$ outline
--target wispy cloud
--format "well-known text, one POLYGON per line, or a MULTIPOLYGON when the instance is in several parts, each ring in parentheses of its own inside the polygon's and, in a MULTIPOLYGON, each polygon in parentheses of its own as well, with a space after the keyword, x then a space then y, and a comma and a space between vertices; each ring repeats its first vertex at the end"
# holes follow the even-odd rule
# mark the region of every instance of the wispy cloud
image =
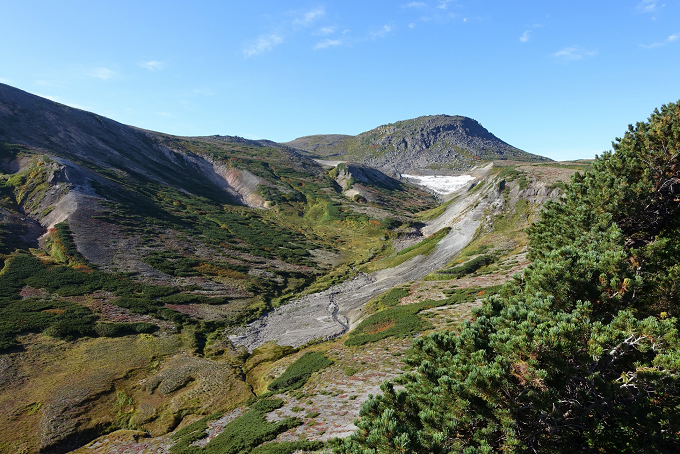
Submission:
POLYGON ((416 24, 414 23, 409 23, 408 25, 409 29, 410 27, 411 29, 416 27, 416 24))
POLYGON ((675 41, 679 41, 680 39, 680 33, 676 33, 676 34, 671 35, 665 40, 660 42, 656 42, 648 45, 641 44, 640 46, 644 48, 650 49, 660 47, 666 45, 675 41))
POLYGON ((165 66, 165 64, 159 61, 151 60, 153 61, 148 61, 139 63, 139 66, 148 70, 153 71, 157 71, 163 69, 165 66))
POLYGON ((207 96, 212 96, 215 94, 209 89, 195 89, 194 88, 193 93, 202 95, 207 96))
POLYGON ((519 39, 520 42, 525 43, 529 41, 530 40, 530 36, 531 30, 525 30, 521 37, 519 39))
POLYGON ((384 37, 393 30, 392 26, 388 24, 386 24, 380 29, 376 31, 371 32, 370 34, 371 38, 375 39, 378 38, 382 38, 384 37))
POLYGON ((339 39, 327 39, 317 43, 314 47, 315 50, 324 49, 328 49, 326 48, 341 46, 343 43, 343 41, 339 39))
POLYGON ((642 0, 637 6, 637 10, 644 13, 652 13, 657 12, 661 7, 662 9, 666 4, 659 4, 658 0, 642 0))
POLYGON ((401 8, 424 8, 426 5, 426 3, 422 2, 415 2, 411 2, 401 6, 403 7, 401 8))
POLYGON ((101 79, 102 80, 108 80, 116 76, 117 74, 116 72, 106 68, 102 67, 98 68, 95 68, 87 74, 92 77, 101 79))
POLYGON ((449 3, 453 0, 441 0, 437 6, 437 8, 442 9, 447 9, 448 7, 448 3, 449 3))
POLYGON ((337 27, 333 26, 326 26, 328 27, 323 27, 319 29, 315 32, 313 34, 317 36, 326 36, 334 33, 337 29, 337 27))
POLYGON ((270 51, 283 42, 283 38, 277 34, 270 34, 258 37, 256 41, 244 49, 243 48, 243 53, 245 57, 251 57, 270 51))
POLYGON ((597 52, 589 50, 584 49, 577 46, 569 46, 558 51, 551 55, 554 57, 559 58, 566 61, 571 61, 580 60, 584 58, 596 56, 597 52))
POLYGON ((323 7, 319 7, 312 10, 305 12, 302 16, 297 18, 293 21, 293 25, 296 26, 306 27, 311 25, 317 20, 325 15, 325 10, 323 7))

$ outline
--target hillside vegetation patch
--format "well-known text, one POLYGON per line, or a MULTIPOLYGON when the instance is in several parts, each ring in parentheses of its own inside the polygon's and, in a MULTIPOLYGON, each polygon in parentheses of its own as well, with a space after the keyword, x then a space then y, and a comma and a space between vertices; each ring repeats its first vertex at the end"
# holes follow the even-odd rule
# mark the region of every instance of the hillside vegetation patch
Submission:
MULTIPOLYGON (((203 447, 193 446, 194 442, 205 437, 208 422, 219 418, 220 414, 215 414, 197 421, 175 433, 172 437, 176 442, 170 449, 171 454, 235 454, 256 452, 252 450, 263 443, 274 439, 279 434, 302 424, 300 418, 287 418, 278 422, 270 422, 266 420, 266 414, 281 407, 284 401, 278 399, 262 399, 253 404, 250 410, 227 424, 222 432, 216 436, 203 447)), ((262 453, 277 452, 289 452, 294 447, 298 449, 319 449, 323 444, 301 441, 296 446, 285 443, 280 445, 283 451, 271 450, 278 447, 278 443, 268 447, 263 446, 258 452, 262 453)))
POLYGON ((268 388, 269 392, 280 393, 301 388, 305 384, 312 374, 326 367, 330 366, 333 362, 320 352, 306 352, 286 369, 279 377, 269 384, 268 388))

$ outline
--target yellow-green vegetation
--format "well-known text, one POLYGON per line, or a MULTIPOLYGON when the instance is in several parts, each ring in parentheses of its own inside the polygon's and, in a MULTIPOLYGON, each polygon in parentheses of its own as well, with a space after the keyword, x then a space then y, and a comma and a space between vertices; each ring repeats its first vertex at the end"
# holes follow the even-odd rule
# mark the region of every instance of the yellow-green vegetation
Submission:
POLYGON ((433 251, 439 241, 447 235, 451 231, 450 227, 447 227, 440 230, 434 234, 428 237, 417 244, 404 249, 392 256, 373 262, 367 264, 360 269, 367 273, 383 269, 395 267, 419 255, 427 255, 433 251))
POLYGON ((495 165, 492 167, 492 171, 497 172, 500 180, 508 182, 517 180, 520 190, 526 189, 528 182, 526 173, 518 169, 514 165, 504 166, 499 166, 495 165))
POLYGON ((445 212, 449 205, 450 205, 461 196, 456 196, 451 199, 433 208, 416 213, 414 217, 415 219, 426 222, 434 219, 438 217, 445 212))
MULTIPOLYGON (((42 199, 49 188, 48 178, 54 171, 54 164, 48 157, 41 155, 32 155, 30 164, 25 166, 22 170, 14 174, 8 175, 3 175, 0 179, 0 184, 13 190, 16 202, 24 208, 27 212, 34 211, 38 208, 42 199)), ((0 144, 0 153, 12 155, 16 155, 25 153, 26 149, 18 145, 0 144)))
POLYGON ((69 227, 66 223, 62 222, 55 225, 48 234, 46 248, 51 256, 61 263, 74 264, 78 263, 87 265, 87 261, 77 249, 72 237, 72 234, 69 227))
POLYGON ((116 390, 124 391, 146 376, 148 370, 157 358, 163 358, 180 350, 183 344, 179 335, 153 336, 149 335, 127 336, 116 338, 94 338, 66 342, 39 335, 30 335, 24 342, 25 347, 22 351, 3 354, 11 368, 0 394, 0 407, 4 409, 3 422, 0 426, 0 440, 7 444, 5 451, 9 453, 38 452, 41 447, 52 444, 66 446, 83 436, 74 434, 74 426, 69 422, 72 417, 79 417, 79 431, 93 438, 105 431, 117 428, 116 424, 130 419, 131 413, 119 420, 119 412, 126 414, 132 407, 120 405, 121 399, 117 399, 116 390), (32 377, 25 381, 22 376, 32 377))

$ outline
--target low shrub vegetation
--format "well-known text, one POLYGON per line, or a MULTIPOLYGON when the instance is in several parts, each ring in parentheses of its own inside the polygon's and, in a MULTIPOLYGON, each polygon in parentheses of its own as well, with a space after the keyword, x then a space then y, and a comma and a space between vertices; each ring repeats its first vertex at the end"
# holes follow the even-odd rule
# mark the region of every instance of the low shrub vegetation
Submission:
POLYGON ((307 381, 313 373, 331 365, 333 362, 320 352, 307 352, 290 365, 285 371, 268 386, 269 392, 280 393, 290 390, 300 389, 307 381))
MULTIPOLYGON (((224 430, 203 447, 191 446, 194 442, 205 437, 208 421, 220 418, 217 414, 202 419, 175 433, 172 437, 176 442, 170 449, 171 454, 229 454, 250 453, 255 448, 263 443, 274 439, 279 434, 302 424, 301 420, 297 418, 287 418, 279 422, 270 422, 265 419, 266 414, 283 406, 283 401, 278 399, 263 399, 254 403, 248 411, 225 426, 224 430)), ((279 446, 286 451, 273 451, 278 444, 268 448, 264 445, 260 453, 277 452, 295 452, 286 450, 292 448, 286 442, 279 446)), ((319 449, 322 445, 314 444, 304 445, 319 449)), ((302 441, 298 443, 312 443, 302 441)))

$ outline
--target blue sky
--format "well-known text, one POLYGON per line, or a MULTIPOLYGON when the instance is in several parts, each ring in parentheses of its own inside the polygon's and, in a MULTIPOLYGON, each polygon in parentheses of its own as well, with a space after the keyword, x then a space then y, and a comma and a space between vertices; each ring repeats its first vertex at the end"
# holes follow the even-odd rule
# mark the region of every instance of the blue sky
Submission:
POLYGON ((475 119, 500 138, 521 149, 556 159, 588 158, 610 148, 612 139, 623 134, 628 124, 646 119, 655 107, 680 100, 680 4, 677 0, 523 1, 447 0, 419 1, 176 1, 70 1, 0 0, 0 82, 135 126, 178 135, 230 135, 286 141, 305 135, 325 133, 356 134, 386 123, 432 114, 466 115, 475 119))

